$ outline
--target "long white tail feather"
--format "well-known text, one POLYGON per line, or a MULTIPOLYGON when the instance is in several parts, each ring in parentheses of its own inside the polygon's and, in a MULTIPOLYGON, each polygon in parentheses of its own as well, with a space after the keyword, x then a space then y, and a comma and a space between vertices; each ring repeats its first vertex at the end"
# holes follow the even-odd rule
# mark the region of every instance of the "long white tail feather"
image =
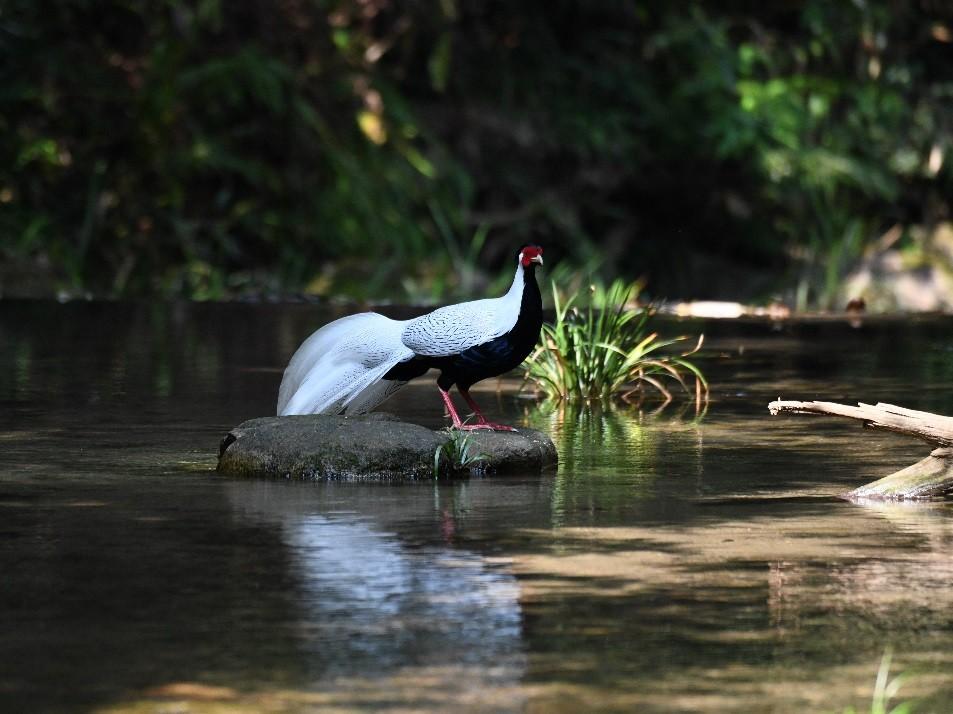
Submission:
POLYGON ((344 363, 325 368, 321 365, 307 377, 295 393, 281 414, 340 413, 343 403, 356 389, 360 389, 359 382, 365 371, 357 363, 344 363))
POLYGON ((352 398, 345 411, 346 415, 361 414, 369 412, 402 388, 408 382, 387 380, 374 383, 352 398))
POLYGON ((279 392, 277 411, 279 415, 283 415, 292 398, 320 360, 331 358, 336 343, 345 338, 349 330, 365 322, 369 313, 363 313, 338 319, 322 327, 307 338, 293 355, 284 373, 279 392))
POLYGON ((392 367, 401 361, 412 358, 414 354, 399 341, 403 323, 375 313, 362 313, 334 321, 318 330, 305 341, 294 355, 285 371, 279 392, 277 411, 278 415, 319 413, 338 413, 379 380, 392 367))

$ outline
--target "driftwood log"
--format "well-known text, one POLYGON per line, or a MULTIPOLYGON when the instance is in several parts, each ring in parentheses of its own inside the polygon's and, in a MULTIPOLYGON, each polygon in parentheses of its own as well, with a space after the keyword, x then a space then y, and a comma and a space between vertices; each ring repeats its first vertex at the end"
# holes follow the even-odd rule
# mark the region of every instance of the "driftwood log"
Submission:
POLYGON ((944 416, 883 403, 874 405, 861 403, 856 406, 817 401, 778 401, 769 403, 770 414, 791 413, 833 415, 862 421, 865 427, 890 431, 918 438, 935 447, 927 457, 913 465, 845 494, 849 500, 875 499, 896 500, 933 498, 953 494, 953 417, 944 416))

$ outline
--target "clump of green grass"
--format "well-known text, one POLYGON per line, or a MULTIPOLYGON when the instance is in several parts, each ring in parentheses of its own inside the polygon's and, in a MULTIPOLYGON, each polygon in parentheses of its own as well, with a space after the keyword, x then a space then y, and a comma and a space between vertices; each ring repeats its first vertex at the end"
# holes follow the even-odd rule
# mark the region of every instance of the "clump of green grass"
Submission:
POLYGON ((639 400, 645 395, 645 387, 650 387, 667 402, 673 399, 671 387, 676 387, 693 396, 699 405, 708 398, 708 384, 703 374, 690 358, 702 347, 703 334, 691 349, 673 353, 666 349, 688 340, 686 336, 663 339, 650 326, 653 308, 632 306, 640 285, 616 280, 607 289, 597 284, 590 287, 588 305, 580 307, 581 291, 566 297, 552 284, 555 320, 542 326, 542 343, 524 363, 525 378, 549 399, 580 401, 603 401, 618 396, 628 401, 639 400))
POLYGON ((434 479, 445 473, 480 470, 489 457, 476 449, 469 433, 453 429, 448 429, 449 439, 438 447, 435 452, 433 466, 434 479))

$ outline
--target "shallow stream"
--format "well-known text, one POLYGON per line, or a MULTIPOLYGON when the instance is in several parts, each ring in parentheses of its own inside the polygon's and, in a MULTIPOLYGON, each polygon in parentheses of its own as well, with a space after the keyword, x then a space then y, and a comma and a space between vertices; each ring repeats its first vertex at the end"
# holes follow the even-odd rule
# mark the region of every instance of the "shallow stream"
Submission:
MULTIPOLYGON (((706 332, 704 368, 712 380, 712 401, 703 415, 681 402, 653 414, 656 403, 597 412, 554 409, 516 393, 517 380, 484 383, 473 391, 489 416, 544 429, 557 441, 562 462, 558 473, 391 485, 227 480, 214 473, 218 442, 230 426, 273 411, 281 369, 300 340, 331 315, 313 306, 6 302, 0 312, 0 711, 77 711, 197 711, 342 711, 371 708, 411 711, 705 711, 839 712, 849 705, 869 709, 876 672, 885 650, 893 651, 892 673, 907 673, 899 699, 919 698, 921 711, 953 712, 953 503, 857 505, 838 499, 838 494, 913 462, 929 448, 911 440, 820 417, 768 417, 766 404, 775 398, 882 401, 953 414, 953 318, 870 319, 857 327, 840 320, 663 322, 664 334, 706 332)), ((386 405, 387 410, 429 426, 443 425, 441 405, 432 384, 422 380, 386 405)))

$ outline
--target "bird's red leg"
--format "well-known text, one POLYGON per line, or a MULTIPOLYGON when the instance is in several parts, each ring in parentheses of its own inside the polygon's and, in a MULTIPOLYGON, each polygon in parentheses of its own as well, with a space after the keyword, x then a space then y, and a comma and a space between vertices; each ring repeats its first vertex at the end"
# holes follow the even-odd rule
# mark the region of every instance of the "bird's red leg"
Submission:
POLYGON ((470 394, 468 390, 462 389, 457 388, 470 408, 471 408, 477 419, 477 425, 483 425, 488 423, 480 408, 470 394))
POLYGON ((457 426, 456 428, 461 429, 473 430, 480 429, 488 429, 496 431, 517 431, 514 427, 506 425, 488 422, 479 407, 469 393, 468 389, 460 389, 458 385, 458 389, 465 400, 476 416, 478 421, 474 424, 457 426))
POLYGON ((450 397, 449 393, 438 386, 438 389, 451 418, 452 419, 453 427, 459 429, 463 427, 463 425, 450 397))

